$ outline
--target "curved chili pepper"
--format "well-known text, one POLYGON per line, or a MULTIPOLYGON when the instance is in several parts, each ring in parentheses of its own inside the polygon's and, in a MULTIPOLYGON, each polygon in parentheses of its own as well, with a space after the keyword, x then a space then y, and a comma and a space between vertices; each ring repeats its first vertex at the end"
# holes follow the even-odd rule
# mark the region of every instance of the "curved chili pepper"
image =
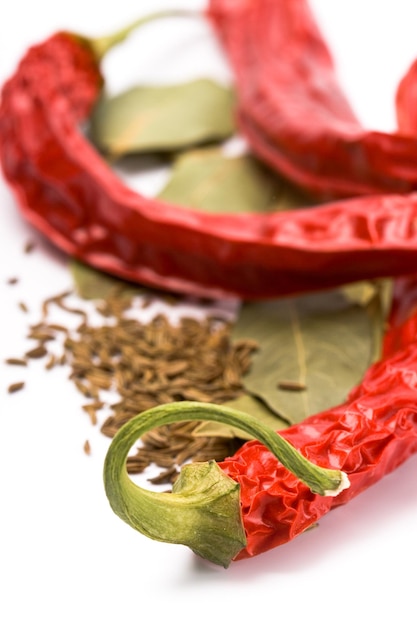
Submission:
MULTIPOLYGON (((224 473, 214 472, 213 464, 191 464, 172 494, 154 494, 133 484, 126 472, 125 459, 136 438, 146 430, 160 424, 166 412, 170 421, 189 419, 196 415, 201 419, 213 419, 227 409, 220 406, 181 402, 153 408, 130 420, 114 437, 107 453, 104 474, 107 495, 114 511, 125 521, 145 534, 158 540, 189 545, 200 555, 226 567, 231 561, 252 557, 290 541, 310 527, 332 508, 346 503, 395 469, 417 451, 417 342, 415 335, 410 343, 370 368, 360 385, 353 389, 347 401, 339 406, 310 417, 304 421, 281 432, 281 436, 314 465, 338 469, 347 475, 350 487, 332 495, 315 493, 286 466, 262 443, 256 439, 245 443, 239 451, 216 466, 224 473), (239 485, 240 514, 246 540, 243 545, 235 507, 236 489, 224 479, 224 475, 239 485), (169 523, 162 522, 166 513, 169 523)), ((245 429, 245 421, 240 421, 242 415, 234 415, 232 424, 245 429)), ((399 344, 407 338, 400 325, 397 329, 399 344)), ((417 324, 417 313, 413 313, 414 323, 417 324)))
POLYGON ((246 544, 245 528, 242 522, 238 483, 226 476, 215 462, 189 464, 183 467, 179 477, 173 487, 172 493, 155 494, 133 483, 128 476, 125 461, 131 447, 148 429, 179 421, 196 420, 218 421, 237 428, 242 428, 264 445, 285 468, 312 492, 331 499, 349 487, 349 480, 344 472, 315 464, 304 457, 280 435, 245 413, 228 407, 208 403, 183 401, 156 406, 131 419, 113 440, 105 459, 104 470, 104 480, 106 492, 113 511, 126 522, 144 534, 159 541, 182 543, 201 556, 226 567, 246 544))
MULTIPOLYGON (((266 298, 335 286, 359 279, 398 275, 417 271, 417 195, 376 196, 344 200, 295 211, 258 215, 209 215, 140 195, 123 184, 81 131, 99 95, 103 79, 99 67, 100 55, 87 39, 67 33, 59 33, 29 49, 14 74, 3 87, 0 108, 0 159, 4 174, 26 219, 64 252, 97 268, 125 279, 163 289, 207 297, 266 298)), ((269 2, 248 2, 247 7, 271 7, 269 2)), ((243 4, 238 2, 230 4, 241 17, 243 4)), ((233 14, 226 19, 233 25, 233 14)))
MULTIPOLYGON (((239 127, 254 152, 268 164, 317 196, 325 199, 376 193, 409 192, 417 188, 417 139, 414 126, 405 121, 416 115, 414 102, 401 97, 396 101, 400 108, 400 133, 388 133, 366 130, 360 124, 338 82, 330 52, 314 19, 307 0, 235 0, 211 0, 209 13, 234 70, 238 95, 239 127)), ((408 86, 415 77, 409 73, 408 86)))
POLYGON ((333 507, 345 504, 399 466, 417 451, 417 385, 416 342, 407 349, 372 367, 360 385, 353 391, 345 404, 311 417, 283 433, 286 439, 315 464, 329 463, 347 473, 351 487, 333 499, 312 494, 289 473, 283 469, 257 442, 249 442, 234 457, 218 464, 225 473, 240 484, 242 513, 247 537, 247 546, 236 556, 235 560, 251 557, 288 542, 314 524, 333 507))

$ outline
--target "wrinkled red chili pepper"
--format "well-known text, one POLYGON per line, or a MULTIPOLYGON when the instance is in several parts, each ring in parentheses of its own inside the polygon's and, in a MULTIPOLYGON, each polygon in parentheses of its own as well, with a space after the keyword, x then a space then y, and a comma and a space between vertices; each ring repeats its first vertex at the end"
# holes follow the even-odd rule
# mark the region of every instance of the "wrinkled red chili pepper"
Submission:
POLYGON ((393 290, 391 308, 388 320, 388 326, 384 336, 383 345, 383 358, 389 357, 404 346, 413 342, 417 336, 417 275, 411 275, 398 278, 393 282, 393 290))
MULTIPOLYGON (((59 33, 28 50, 15 73, 3 87, 0 109, 0 159, 5 177, 13 190, 24 216, 51 241, 65 252, 97 268, 123 278, 163 289, 209 297, 264 298, 336 286, 350 281, 417 271, 417 195, 376 196, 339 201, 315 207, 266 215, 204 215, 189 208, 171 205, 139 194, 125 186, 86 138, 81 130, 99 94, 102 81, 98 61, 86 40, 67 33, 59 33)), ((281 2, 229 3, 230 14, 220 2, 211 3, 213 10, 223 9, 222 28, 229 24, 232 33, 245 15, 243 9, 281 6, 281 2)), ((261 40, 276 45, 271 34, 261 40)), ((245 106, 250 89, 240 95, 245 106)), ((251 67, 239 66, 238 75, 251 67)), ((259 97, 262 103, 262 93, 254 89, 259 97)), ((286 57, 284 48, 279 56, 286 57)))
POLYGON ((311 417, 282 433, 301 453, 315 463, 322 465, 327 463, 346 472, 350 481, 350 488, 333 499, 311 494, 257 442, 247 442, 236 455, 219 464, 224 471, 241 485, 241 501, 248 541, 247 547, 237 556, 237 560, 258 554, 288 541, 310 526, 332 508, 346 503, 400 465, 417 451, 417 276, 400 278, 395 284, 393 311, 391 317, 393 324, 386 334, 384 341, 384 358, 369 369, 361 383, 351 391, 346 403, 311 417))
POLYGON ((396 93, 396 110, 398 127, 400 132, 406 135, 415 135, 417 130, 417 115, 416 111, 417 95, 417 59, 411 65, 399 84, 396 93))
MULTIPOLYGON (((225 473, 240 484, 242 512, 248 545, 236 556, 236 560, 256 555, 291 540, 316 522, 333 507, 345 504, 399 466, 417 451, 417 342, 415 333, 406 348, 403 343, 410 337, 404 326, 396 328, 397 344, 404 346, 370 368, 361 383, 353 390, 344 404, 308 418, 304 421, 282 432, 283 436, 306 457, 315 463, 343 470, 349 477, 350 487, 334 498, 325 497, 313 494, 277 461, 274 456, 256 441, 248 442, 232 457, 219 464, 225 473)), ((417 325, 417 313, 407 323, 417 325)))
MULTIPOLYGON (((400 124, 399 133, 388 133, 366 130, 360 124, 338 82, 331 54, 315 21, 307 0, 210 0, 209 12, 235 73, 236 85, 239 96, 238 109, 240 131, 248 140, 254 153, 270 165, 319 197, 325 198, 395 192, 408 192, 417 189, 417 138, 415 133, 416 123, 410 124, 410 119, 415 117, 415 97, 410 100, 403 95, 397 96, 398 115, 400 124)), ((409 96, 411 82, 415 84, 415 70, 406 81, 409 96)), ((405 93, 406 83, 400 91, 405 93)))
MULTIPOLYGON (((231 561, 255 556, 290 541, 313 525, 332 508, 345 504, 399 466, 417 451, 417 339, 415 334, 410 340, 407 327, 412 318, 415 328, 417 323, 417 311, 402 324, 392 326, 390 347, 397 346, 390 355, 371 366, 363 380, 350 394, 345 403, 310 417, 302 422, 280 432, 282 437, 315 466, 341 471, 349 479, 330 495, 327 489, 313 490, 298 478, 289 465, 278 459, 261 436, 246 443, 232 456, 217 464, 214 476, 205 484, 206 476, 211 476, 212 464, 191 464, 183 478, 173 488, 173 494, 154 494, 135 485, 127 476, 126 457, 135 441, 143 432, 161 424, 188 419, 216 419, 215 414, 231 411, 220 406, 181 402, 153 408, 135 417, 119 430, 110 446, 106 457, 104 473, 106 492, 114 512, 139 531, 157 540, 188 545, 198 554, 227 567, 231 561), (228 478, 240 486, 239 494, 226 482, 228 478)), ((246 428, 238 415, 232 425, 246 428)), ((259 427, 254 420, 251 427, 259 427)), ((224 421, 230 423, 226 414, 224 421)))

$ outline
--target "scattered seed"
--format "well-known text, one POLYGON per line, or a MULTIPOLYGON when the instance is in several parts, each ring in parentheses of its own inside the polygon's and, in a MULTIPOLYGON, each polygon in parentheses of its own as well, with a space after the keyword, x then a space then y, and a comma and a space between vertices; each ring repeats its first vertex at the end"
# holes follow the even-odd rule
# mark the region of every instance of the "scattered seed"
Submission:
POLYGON ((85 454, 90 455, 91 453, 91 446, 89 441, 87 440, 86 440, 83 447, 85 454))
POLYGON ((23 388, 25 384, 24 382, 17 382, 9 385, 8 390, 9 393, 13 393, 23 389, 23 388))
POLYGON ((53 368, 57 363, 57 359, 55 355, 53 354, 52 353, 49 357, 49 358, 45 365, 45 369, 49 370, 53 368))
MULTIPOLYGON (((96 313, 102 317, 101 322, 90 323, 88 314, 81 308, 69 306, 66 300, 73 292, 69 290, 47 299, 42 303, 41 322, 31 326, 28 338, 37 340, 38 345, 24 355, 28 359, 49 356, 44 367, 48 370, 59 364, 69 366, 69 379, 88 402, 81 405, 93 425, 98 425, 97 412, 103 410, 104 414, 99 429, 104 435, 112 438, 124 424, 137 414, 162 403, 186 400, 223 403, 238 397, 243 391, 241 377, 250 368, 251 354, 258 346, 252 340, 232 342, 229 323, 214 317, 201 320, 183 317, 175 326, 163 315, 157 315, 147 323, 141 323, 131 316, 135 306, 133 297, 114 291, 106 298, 97 302, 96 313), (64 326, 49 322, 52 306, 56 306, 71 314, 81 317, 81 323, 71 331, 64 326), (49 354, 44 344, 52 341, 59 342, 60 348, 49 354), (110 391, 112 400, 105 399, 110 391)), ((221 460, 235 451, 241 444, 242 440, 217 437, 195 437, 192 432, 199 422, 179 422, 147 433, 142 437, 139 449, 126 460, 129 473, 140 473, 150 466, 158 466, 163 471, 151 481, 156 484, 174 482, 181 466, 188 461, 221 460)), ((86 441, 84 448, 89 455, 89 445, 86 441)))
POLYGON ((19 302, 18 305, 21 310, 26 313, 28 312, 28 308, 26 304, 23 302, 19 302))
POLYGON ((7 284, 12 285, 14 285, 18 283, 19 279, 16 277, 12 277, 7 280, 7 284))
POLYGON ((167 482, 173 482, 173 478, 174 479, 178 476, 178 472, 175 467, 171 467, 166 470, 162 472, 157 476, 149 479, 149 483, 156 485, 163 484, 167 482))
POLYGON ((24 251, 26 254, 31 252, 33 251, 35 247, 35 243, 33 241, 29 241, 25 244, 24 251))
POLYGON ((46 349, 43 345, 39 345, 34 348, 30 350, 25 353, 25 356, 30 359, 35 359, 44 357, 47 353, 46 349))
POLYGON ((5 361, 5 363, 9 365, 20 366, 27 366, 27 360, 20 358, 7 358, 5 361))
POLYGON ((104 403, 102 402, 97 401, 92 403, 83 405, 83 409, 89 416, 92 425, 96 425, 98 421, 97 418, 97 410, 101 409, 104 405, 104 403))
POLYGON ((306 385, 297 381, 279 381, 277 385, 279 389, 290 391, 301 391, 306 390, 306 385))
POLYGON ((49 323, 47 326, 51 333, 54 332, 60 332, 65 334, 66 335, 67 335, 69 331, 68 330, 66 327, 60 324, 54 323, 49 323))
POLYGON ((51 341, 55 339, 55 334, 50 332, 50 331, 39 328, 33 327, 33 328, 29 334, 28 333, 28 338, 37 340, 38 341, 43 343, 46 342, 51 341))
POLYGON ((72 294, 72 290, 68 290, 59 294, 46 299, 44 301, 42 305, 42 309, 43 317, 45 318, 47 317, 49 312, 49 308, 51 304, 56 304, 59 306, 62 301, 67 297, 72 294))

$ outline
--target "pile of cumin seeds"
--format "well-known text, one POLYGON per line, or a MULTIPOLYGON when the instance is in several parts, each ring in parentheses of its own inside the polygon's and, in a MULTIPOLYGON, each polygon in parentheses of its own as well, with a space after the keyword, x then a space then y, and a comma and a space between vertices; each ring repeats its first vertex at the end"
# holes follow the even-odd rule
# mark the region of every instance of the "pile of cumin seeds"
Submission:
MULTIPOLYGON (((65 364, 70 368, 69 379, 83 396, 82 409, 105 436, 112 438, 123 424, 142 411, 166 402, 189 400, 222 404, 239 396, 242 392, 241 377, 250 368, 251 354, 257 346, 251 341, 232 342, 230 338, 230 322, 210 314, 202 320, 183 316, 174 325, 165 314, 158 313, 146 323, 139 321, 137 315, 138 301, 134 296, 129 297, 115 290, 105 299, 93 302, 94 314, 88 313, 82 305, 74 307, 69 304, 71 290, 50 298, 43 303, 41 321, 31 327, 27 337, 37 340, 37 344, 24 358, 44 359, 46 370, 65 364), (79 318, 79 323, 71 330, 50 320, 50 311, 52 304, 79 318)), ((235 451, 243 443, 239 439, 194 436, 193 432, 199 422, 180 422, 158 428, 146 433, 138 443, 137 451, 128 458, 127 467, 130 474, 142 473, 152 465, 160 469, 155 478, 148 479, 154 484, 173 483, 183 463, 191 461, 221 460, 235 451)))

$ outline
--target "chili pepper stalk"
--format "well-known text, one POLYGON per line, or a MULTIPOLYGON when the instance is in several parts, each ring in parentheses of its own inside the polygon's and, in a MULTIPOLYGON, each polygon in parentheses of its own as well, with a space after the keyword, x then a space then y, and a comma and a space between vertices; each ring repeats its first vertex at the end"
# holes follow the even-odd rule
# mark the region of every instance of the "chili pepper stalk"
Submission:
POLYGON ((140 18, 120 29, 105 36, 96 38, 82 37, 87 42, 92 50, 97 61, 100 62, 111 48, 121 43, 126 39, 137 29, 153 21, 165 18, 176 17, 189 17, 199 15, 199 13, 189 10, 174 9, 170 10, 163 10, 148 14, 140 18))
POLYGON ((198 420, 216 421, 245 430, 274 453, 284 466, 292 472, 315 493, 325 496, 336 496, 350 485, 345 473, 338 470, 326 469, 313 464, 304 457, 281 436, 245 413, 216 404, 184 401, 165 404, 150 409, 133 418, 119 430, 112 442, 106 456, 104 468, 104 480, 107 497, 114 512, 127 523, 147 536, 156 540, 187 545, 197 554, 217 564, 227 567, 231 561, 246 545, 245 532, 240 511, 239 484, 227 476, 214 461, 203 463, 194 463, 183 467, 171 493, 155 493, 142 488, 131 481, 126 470, 126 458, 133 444, 149 429, 179 421, 198 420))

